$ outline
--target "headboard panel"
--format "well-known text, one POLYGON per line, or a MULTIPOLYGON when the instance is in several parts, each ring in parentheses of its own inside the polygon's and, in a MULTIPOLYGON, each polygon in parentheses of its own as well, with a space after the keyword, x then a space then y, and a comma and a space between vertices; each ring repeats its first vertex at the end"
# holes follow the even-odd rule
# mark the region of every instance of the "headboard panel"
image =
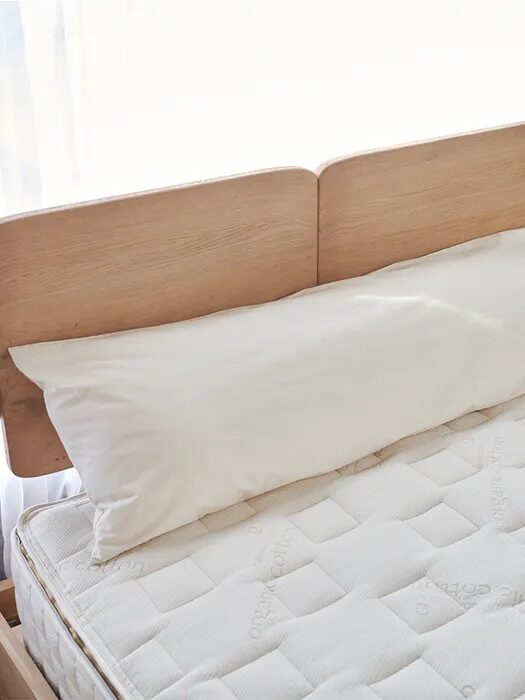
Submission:
POLYGON ((57 471, 71 464, 47 416, 41 392, 15 368, 6 350, 9 346, 97 334, 175 321, 237 306, 268 301, 317 284, 317 177, 303 169, 280 169, 32 214, 0 221, 0 398, 11 469, 20 476, 34 476, 57 471))
POLYGON ((416 257, 478 237, 504 230, 525 226, 525 124, 513 126, 353 156, 329 163, 321 168, 319 176, 319 284, 364 274, 397 261, 416 257))
POLYGON ((412 258, 490 233, 525 225, 525 124, 514 126, 344 158, 321 167, 319 178, 303 168, 275 170, 31 214, 0 221, 0 403, 12 471, 21 476, 34 476, 64 469, 71 464, 46 413, 41 392, 14 368, 6 348, 21 344, 104 333, 180 320, 227 308, 275 299, 316 284, 363 274, 396 261, 412 258))

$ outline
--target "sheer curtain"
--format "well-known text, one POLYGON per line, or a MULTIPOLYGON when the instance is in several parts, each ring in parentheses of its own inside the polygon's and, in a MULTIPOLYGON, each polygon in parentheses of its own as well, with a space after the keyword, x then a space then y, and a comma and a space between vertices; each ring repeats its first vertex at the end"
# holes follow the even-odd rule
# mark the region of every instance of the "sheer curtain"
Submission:
POLYGON ((321 161, 344 153, 523 119, 525 99, 522 87, 524 56, 522 36, 525 8, 521 0, 473 0, 420 3, 415 0, 373 0, 367 4, 353 0, 195 0, 189 4, 169 0, 24 0, 0 2, 0 215, 249 170, 291 164, 315 168, 321 161))
MULTIPOLYGON (((523 25, 525 5, 521 0, 471 0, 422 3, 418 0, 373 0, 367 4, 353 0, 195 0, 191 3, 162 0, 50 0, 0 1, 0 216, 61 204, 268 167, 297 164, 314 169, 321 161, 345 153, 522 120, 525 113, 523 25)), ((5 463, 0 462, 0 507, 5 539, 20 509, 33 502, 54 499, 78 488, 78 479, 73 471, 35 480, 9 478, 5 463)))

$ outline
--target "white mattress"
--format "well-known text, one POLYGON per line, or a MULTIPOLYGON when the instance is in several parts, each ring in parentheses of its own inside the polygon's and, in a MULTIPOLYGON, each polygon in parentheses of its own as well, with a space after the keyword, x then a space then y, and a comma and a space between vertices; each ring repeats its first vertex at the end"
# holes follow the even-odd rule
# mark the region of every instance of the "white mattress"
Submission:
POLYGON ((254 498, 156 539, 99 568, 89 566, 93 508, 84 496, 25 511, 15 534, 14 574, 21 619, 28 648, 63 698, 106 698, 113 692, 127 698, 202 700, 322 700, 409 700, 434 699, 525 700, 525 397, 499 407, 466 417, 402 442, 346 468, 254 498))

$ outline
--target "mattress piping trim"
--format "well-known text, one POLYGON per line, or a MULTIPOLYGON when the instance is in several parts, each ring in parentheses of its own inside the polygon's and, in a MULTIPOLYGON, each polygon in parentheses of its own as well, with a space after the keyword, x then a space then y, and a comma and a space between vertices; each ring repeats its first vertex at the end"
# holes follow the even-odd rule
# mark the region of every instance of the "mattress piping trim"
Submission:
POLYGON ((104 671, 100 667, 97 661, 82 638, 67 619, 60 609, 57 601, 48 588, 40 576, 36 567, 30 555, 21 540, 18 530, 15 529, 15 536, 19 551, 40 587, 45 597, 53 608, 65 627, 71 639, 85 656, 106 684, 111 692, 117 700, 124 700, 124 696, 119 693, 104 671))

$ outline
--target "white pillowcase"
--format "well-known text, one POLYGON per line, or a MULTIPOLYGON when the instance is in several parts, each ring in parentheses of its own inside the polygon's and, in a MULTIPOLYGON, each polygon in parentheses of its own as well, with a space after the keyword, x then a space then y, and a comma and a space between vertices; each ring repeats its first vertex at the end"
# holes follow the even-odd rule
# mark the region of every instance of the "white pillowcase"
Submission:
POLYGON ((365 276, 315 288, 276 302, 224 312, 197 319, 136 331, 11 348, 16 366, 43 389, 49 414, 96 508, 94 562, 102 562, 143 542, 221 508, 290 482, 338 468, 409 434, 422 431, 470 411, 502 402, 525 392, 525 229, 483 238, 415 260, 404 262, 365 276))

